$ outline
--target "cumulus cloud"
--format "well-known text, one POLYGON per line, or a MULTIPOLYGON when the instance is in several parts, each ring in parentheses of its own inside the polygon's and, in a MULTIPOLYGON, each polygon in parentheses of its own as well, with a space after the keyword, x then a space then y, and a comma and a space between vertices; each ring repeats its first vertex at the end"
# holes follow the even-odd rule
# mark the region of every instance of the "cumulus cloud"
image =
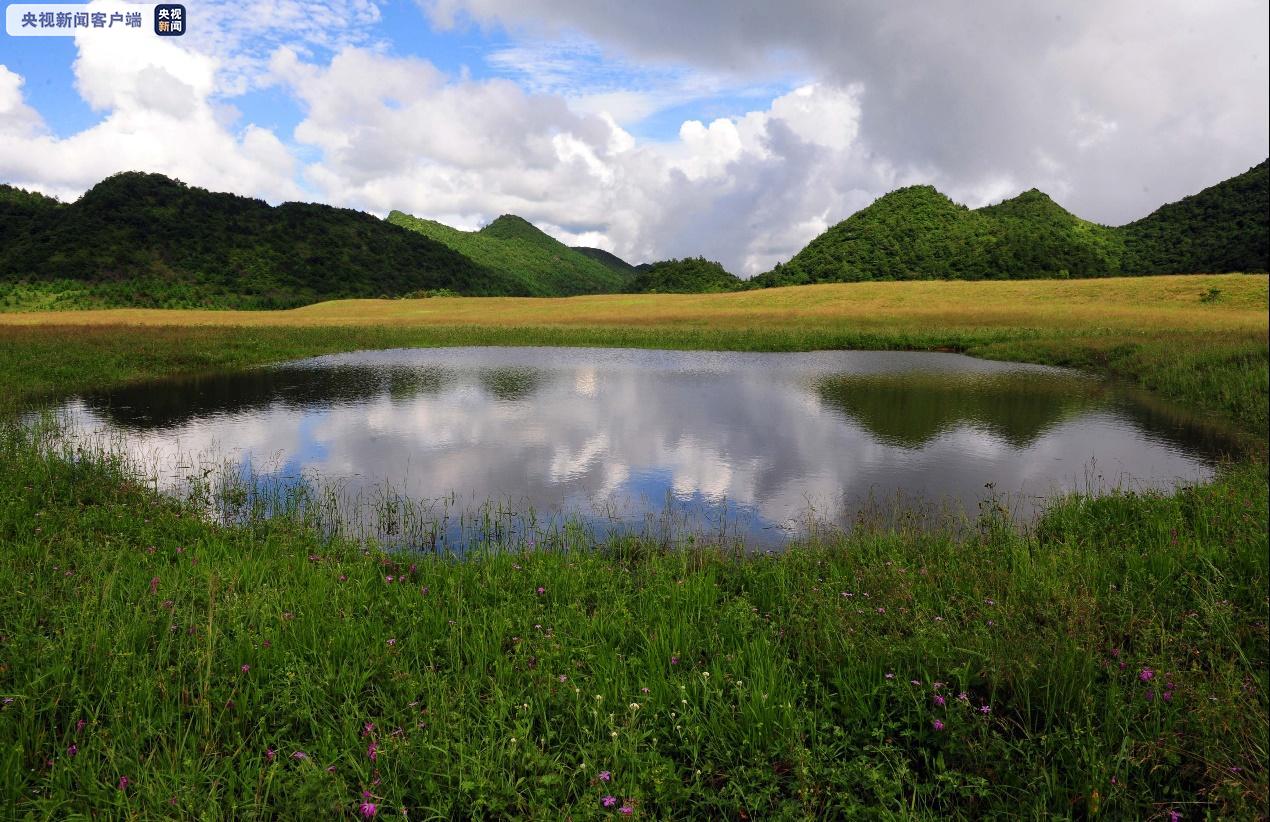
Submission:
POLYGON ((466 20, 539 33, 578 32, 636 59, 693 65, 709 70, 759 74, 793 64, 828 84, 861 86, 860 138, 880 156, 970 202, 1036 185, 1060 194, 1080 214, 1111 223, 1129 221, 1167 200, 1195 191, 1264 159, 1270 128, 1270 67, 1265 33, 1270 23, 1270 7, 1259 0, 1196 3, 1185 0, 1141 0, 1112 4, 1089 0, 1059 5, 976 0, 933 3, 820 0, 775 4, 760 0, 706 0, 688 5, 672 0, 631 3, 603 0, 417 0, 437 25, 460 25, 466 20))
POLYGON ((894 181, 895 175, 857 148, 860 87, 805 86, 776 99, 766 110, 709 122, 685 121, 675 141, 638 143, 610 116, 579 112, 559 95, 529 93, 507 79, 448 79, 428 62, 348 47, 327 64, 309 63, 287 48, 277 51, 271 64, 274 77, 302 101, 307 115, 295 130, 296 140, 316 147, 322 156, 304 172, 325 199, 384 213, 395 208, 470 228, 506 211, 522 215, 568 242, 601 245, 635 260, 706 253, 743 273, 755 274, 787 256, 839 216, 866 203, 870 193, 894 181))

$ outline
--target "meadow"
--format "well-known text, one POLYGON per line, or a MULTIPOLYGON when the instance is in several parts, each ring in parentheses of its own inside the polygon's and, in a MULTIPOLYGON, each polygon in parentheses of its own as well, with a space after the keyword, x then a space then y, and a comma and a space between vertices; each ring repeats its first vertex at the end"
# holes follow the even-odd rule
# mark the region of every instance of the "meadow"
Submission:
POLYGON ((169 374, 219 370, 338 350, 409 345, 536 344, 782 350, 825 348, 940 348, 999 358, 1067 364, 1117 375, 1241 426, 1259 446, 1208 484, 1166 495, 1125 492, 1058 499, 1034 526, 1019 530, 989 498, 968 528, 944 531, 897 527, 814 533, 782 553, 747 554, 733 546, 559 540, 454 559, 430 554, 393 554, 324 535, 295 518, 255 518, 231 528, 208 522, 198 501, 155 494, 132 465, 64 440, 54 425, 0 424, 0 799, 7 817, 229 818, 409 816, 415 818, 964 818, 1032 816, 1181 819, 1264 817, 1267 799, 1270 573, 1267 545, 1267 277, 1203 276, 1113 280, 831 285, 736 294, 343 301, 284 312, 106 312, 0 315, 0 381, 9 413, 72 391, 169 374))

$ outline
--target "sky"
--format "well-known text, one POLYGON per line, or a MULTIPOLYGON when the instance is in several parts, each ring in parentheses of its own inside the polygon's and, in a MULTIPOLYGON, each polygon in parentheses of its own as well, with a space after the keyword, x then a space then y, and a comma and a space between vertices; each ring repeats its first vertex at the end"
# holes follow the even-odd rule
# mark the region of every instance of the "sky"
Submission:
MULTIPOLYGON (((504 213, 517 213, 565 242, 608 249, 633 262, 703 254, 745 277, 787 260, 818 233, 901 185, 932 184, 957 201, 976 208, 1036 187, 1084 218, 1117 226, 1249 168, 1270 155, 1270 5, 1262 0, 1074 0, 1046 3, 1011 0, 784 0, 640 0, 188 0, 188 33, 180 38, 143 33, 0 38, 0 180, 72 201, 107 175, 131 169, 164 173, 193 185, 265 199, 323 202, 385 215, 393 208, 473 230, 504 213)), ((129 3, 93 0, 89 10, 123 10, 129 3)))

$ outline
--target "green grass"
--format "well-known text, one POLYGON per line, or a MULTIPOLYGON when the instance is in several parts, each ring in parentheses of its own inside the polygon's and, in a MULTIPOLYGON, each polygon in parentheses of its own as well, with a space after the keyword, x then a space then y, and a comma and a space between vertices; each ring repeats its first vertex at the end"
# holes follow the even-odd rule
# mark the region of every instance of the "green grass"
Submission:
POLYGON ((188 505, 154 495, 111 460, 46 450, 9 428, 0 449, 6 483, 0 514, 0 654, 0 738, 6 739, 0 782, 6 815, 63 816, 95 809, 111 816, 333 817, 354 812, 366 790, 386 813, 405 806, 413 817, 607 818, 600 799, 611 794, 646 818, 1087 816, 1097 806, 1109 818, 1256 814, 1266 797, 1266 483, 1256 467, 1234 470, 1212 485, 1167 496, 1122 494, 1097 500, 1074 497, 1058 504, 1029 536, 987 510, 975 536, 866 532, 748 558, 709 548, 668 550, 634 541, 475 555, 463 561, 365 551, 280 519, 227 529, 209 525, 188 505))
MULTIPOLYGON (((155 495, 141 475, 108 454, 75 450, 53 433, 0 424, 0 817, 323 818, 356 815, 365 790, 385 816, 407 807, 412 818, 612 818, 600 799, 611 794, 643 818, 1168 818, 1252 818, 1266 808, 1269 624, 1266 466, 1255 458, 1225 468, 1213 483, 1172 493, 1058 499, 1034 527, 1020 532, 989 502, 969 529, 864 528, 846 536, 821 534, 774 556, 629 539, 596 545, 568 529, 526 551, 476 550, 463 562, 427 554, 393 554, 327 537, 297 518, 252 519, 232 528, 207 522, 198 501, 155 495)), ((487 324, 348 324, 346 303, 283 316, 334 325, 0 325, 0 404, 9 411, 73 391, 170 374, 220 370, 332 351, 405 345, 531 344, 787 350, 839 347, 949 348, 1003 358, 1067 364, 1116 374, 1242 426, 1264 448, 1267 393, 1265 330, 1231 324, 1265 298, 1222 283, 1228 303, 1201 307, 1184 282, 1174 331, 1149 330, 1100 292, 1106 323, 1062 324, 1083 316, 1078 297, 1055 323, 933 323, 868 304, 891 291, 850 291, 859 321, 825 320, 823 300, 839 291, 786 289, 758 296, 776 320, 752 322, 750 293, 715 298, 729 310, 693 320, 706 298, 645 298, 665 314, 647 325, 605 323, 610 297, 583 312, 574 301, 420 301, 420 310, 483 311, 487 324), (542 306, 579 323, 499 324, 542 306), (787 297, 807 319, 781 323, 787 297)))

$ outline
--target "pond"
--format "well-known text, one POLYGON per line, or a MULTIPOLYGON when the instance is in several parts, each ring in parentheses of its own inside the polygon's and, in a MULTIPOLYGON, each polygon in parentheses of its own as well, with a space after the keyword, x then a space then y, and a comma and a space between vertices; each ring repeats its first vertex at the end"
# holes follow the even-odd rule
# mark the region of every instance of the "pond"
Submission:
POLYGON ((571 529, 598 535, 627 532, 671 538, 741 539, 750 547, 771 547, 808 528, 851 527, 869 516, 925 523, 954 517, 970 523, 988 504, 1024 522, 1033 518, 1053 493, 1167 487, 1209 478, 1228 443, 1221 433, 1178 411, 1104 381, 1062 369, 980 360, 951 353, 885 352, 746 353, 605 349, 475 347, 370 351, 336 355, 208 378, 155 382, 72 399, 59 409, 76 432, 110 436, 167 491, 218 488, 222 516, 228 498, 241 507, 302 506, 399 546, 456 549, 475 538, 529 540, 571 529))

